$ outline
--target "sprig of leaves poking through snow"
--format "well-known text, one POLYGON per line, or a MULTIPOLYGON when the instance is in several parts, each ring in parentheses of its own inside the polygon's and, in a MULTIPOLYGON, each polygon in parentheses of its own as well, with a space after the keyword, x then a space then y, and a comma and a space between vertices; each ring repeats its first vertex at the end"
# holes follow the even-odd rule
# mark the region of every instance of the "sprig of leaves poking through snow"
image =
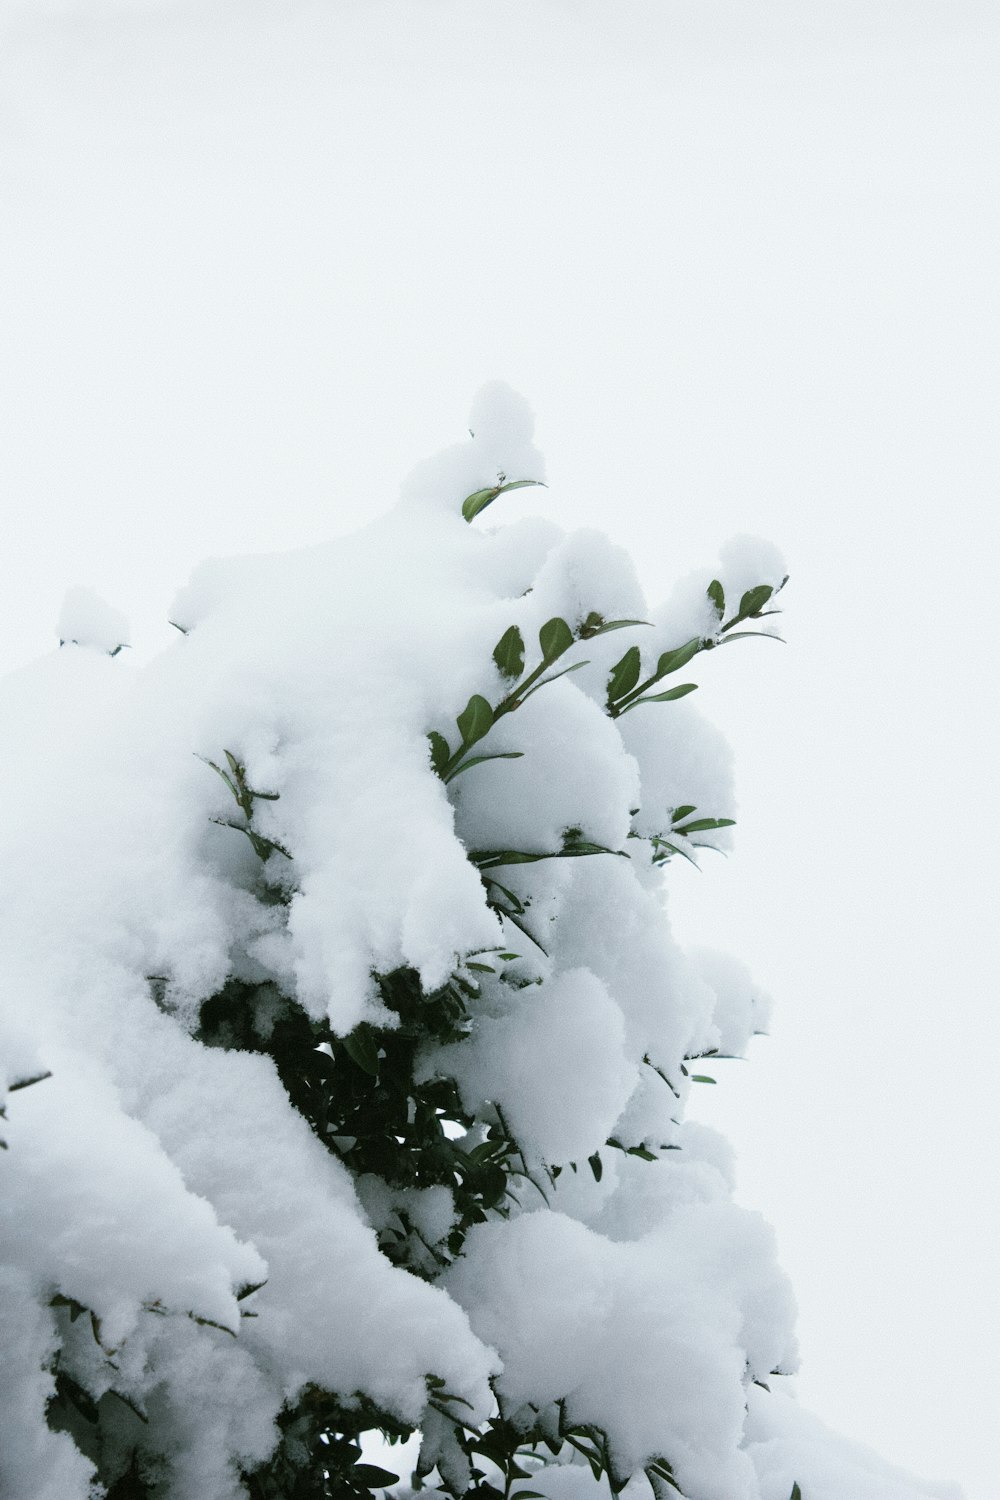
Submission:
MULTIPOLYGON (((473 1114, 453 1077, 420 1067, 427 1050, 460 1047, 473 1033, 485 985, 516 992, 536 982, 519 977, 518 954, 503 944, 461 955, 446 982, 428 993, 413 967, 371 974, 386 1025, 363 1022, 342 1036, 274 984, 233 977, 201 1004, 194 1038, 206 1046, 269 1056, 292 1105, 350 1173, 377 1235, 379 1250, 393 1264, 432 1284, 459 1260, 471 1229, 547 1201, 563 1171, 578 1171, 577 1162, 534 1162, 520 1145, 499 1104, 473 1114), (437 1193, 451 1204, 445 1224, 417 1211, 437 1193)), ((498 1393, 495 1414, 484 1423, 467 1421, 472 1408, 431 1371, 414 1487, 436 1485, 458 1500, 544 1500, 542 1472, 552 1459, 582 1463, 617 1496, 633 1476, 600 1425, 574 1420, 564 1399, 510 1410, 498 1393)), ((376 1431, 391 1446, 410 1438, 415 1429, 359 1392, 331 1392, 309 1384, 280 1412, 278 1444, 267 1461, 239 1475, 250 1500, 366 1500, 398 1480, 396 1473, 364 1459, 362 1436, 376 1431)), ((589 663, 565 660, 574 647, 610 632, 649 625, 640 619, 611 619, 593 610, 573 625, 559 615, 543 623, 532 656, 517 625, 507 628, 491 653, 505 690, 494 703, 483 693, 473 694, 455 722, 457 736, 430 730, 430 765, 446 787, 466 772, 495 760, 522 758, 523 751, 481 749, 495 726, 545 687, 589 663)), ((728 619, 722 583, 714 579, 706 591, 719 619, 717 630, 662 653, 643 679, 640 647, 633 644, 608 672, 604 710, 613 721, 644 704, 673 702, 695 690, 693 682, 651 692, 702 652, 758 632, 736 628, 765 616, 777 590, 766 584, 747 590, 728 619)), ((115 1350, 104 1348, 99 1319, 75 1299, 57 1295, 50 1304, 67 1327, 87 1313, 97 1350, 77 1366, 60 1355, 48 1414, 52 1427, 69 1433, 100 1470, 105 1434, 127 1417, 145 1425, 148 1416, 106 1381, 99 1397, 87 1390, 87 1372, 95 1363, 114 1369, 115 1350)), ((228 788, 239 816, 214 815, 211 822, 243 834, 260 862, 254 889, 259 900, 288 904, 295 890, 295 852, 259 828, 257 803, 276 803, 280 794, 252 787, 240 754, 225 748, 221 762, 200 756, 228 788), (269 875, 275 854, 290 863, 279 880, 269 875)), ((527 901, 495 877, 499 868, 548 860, 606 855, 628 859, 628 852, 589 841, 580 827, 569 827, 558 848, 543 852, 501 847, 468 850, 496 916, 541 948, 527 918, 527 901)), ((699 835, 733 825, 730 818, 699 817, 694 803, 669 808, 666 830, 647 838, 654 866, 676 854, 692 860, 699 835)), ((110 1478, 106 1500, 152 1500, 158 1493, 156 1467, 145 1462, 137 1443, 125 1468, 110 1478)), ((655 1500, 684 1495, 668 1454, 653 1454, 642 1466, 655 1500)), ((538 483, 499 475, 497 485, 470 493, 460 508, 470 522, 502 493, 538 483)), ((663 1141, 658 1150, 611 1135, 607 1147, 652 1164, 680 1146, 663 1141)), ((149 975, 150 993, 162 1010, 171 1011, 167 978, 149 975)), ((594 1180, 605 1170, 599 1151, 587 1158, 594 1180)), ((646 1056, 644 1060, 679 1098, 671 1079, 646 1056)), ((238 1289, 241 1305, 264 1283, 238 1289)), ((154 1300, 144 1310, 162 1316, 169 1311, 154 1300)), ((805 1500, 797 1483, 788 1500, 805 1500)))

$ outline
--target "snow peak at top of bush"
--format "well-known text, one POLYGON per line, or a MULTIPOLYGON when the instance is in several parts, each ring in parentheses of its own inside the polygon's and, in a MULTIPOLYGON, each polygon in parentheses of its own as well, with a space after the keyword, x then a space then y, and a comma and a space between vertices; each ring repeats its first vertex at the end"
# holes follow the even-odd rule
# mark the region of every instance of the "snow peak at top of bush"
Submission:
POLYGON ((771 548, 744 540, 660 610, 649 611, 627 558, 598 533, 563 534, 543 520, 503 524, 503 494, 543 478, 526 403, 497 385, 478 398, 468 439, 412 475, 397 509, 351 539, 289 555, 203 566, 175 603, 175 646, 142 670, 117 653, 125 628, 89 596, 68 610, 63 649, 4 683, 5 895, 2 910, 4 1109, 0 1497, 4 1500, 221 1500, 367 1496, 397 1477, 362 1454, 362 1434, 423 1435, 418 1482, 477 1500, 583 1499, 603 1488, 695 1500, 909 1500, 934 1493, 834 1438, 769 1386, 794 1368, 793 1307, 767 1226, 731 1201, 724 1142, 683 1115, 707 1056, 742 1052, 764 1018, 765 1001, 739 963, 712 953, 686 957, 670 938, 658 892, 670 862, 727 845, 734 816, 728 750, 690 703, 711 651, 768 632, 785 571, 771 548))

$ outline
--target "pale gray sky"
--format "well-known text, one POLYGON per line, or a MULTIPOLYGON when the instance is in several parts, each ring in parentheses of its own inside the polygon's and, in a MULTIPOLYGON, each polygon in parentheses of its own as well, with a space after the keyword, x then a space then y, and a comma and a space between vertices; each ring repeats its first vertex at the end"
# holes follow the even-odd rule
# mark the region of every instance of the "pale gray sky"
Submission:
POLYGON ((742 1198, 772 1219, 801 1302, 802 1398, 826 1419, 918 1473, 963 1481, 970 1500, 1000 1497, 994 1367, 1000 1320, 996 1271, 998 1019, 993 849, 1000 826, 996 781, 997 201, 999 10, 972 0, 681 0, 366 0, 165 1, 9 0, 0 27, 1 483, 8 515, 0 597, 0 658, 12 667, 51 647, 64 589, 89 583, 131 615, 137 651, 157 649, 173 591, 205 554, 292 547, 340 532, 384 509, 413 461, 462 434, 472 392, 488 377, 508 379, 535 404, 552 488, 509 497, 508 515, 542 506, 563 523, 605 527, 634 551, 654 597, 736 531, 768 535, 788 556, 787 647, 750 643, 704 662, 702 701, 737 749, 742 816, 735 856, 673 877, 680 934, 739 953, 777 999, 774 1034, 747 1063, 728 1063, 703 1108, 738 1145, 742 1198))

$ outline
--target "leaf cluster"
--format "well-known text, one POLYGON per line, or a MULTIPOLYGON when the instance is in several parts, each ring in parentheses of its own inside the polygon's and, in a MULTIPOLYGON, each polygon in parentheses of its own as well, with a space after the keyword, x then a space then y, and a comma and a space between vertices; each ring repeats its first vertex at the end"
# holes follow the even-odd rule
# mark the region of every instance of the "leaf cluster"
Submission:
MULTIPOLYGON (((437 1077, 416 1083, 416 1051, 430 1040, 444 1045, 462 1040, 471 1028, 470 1003, 479 995, 478 986, 457 972, 434 993, 423 992, 417 971, 405 967, 375 978, 383 1005, 397 1017, 397 1026, 377 1027, 363 1021, 346 1036, 338 1036, 325 1021, 314 1021, 296 1004, 281 1000, 277 1019, 273 1015, 273 992, 260 998, 258 988, 234 979, 202 1006, 197 1037, 207 1045, 265 1052, 272 1058, 293 1106, 306 1118, 319 1138, 356 1176, 375 1174, 394 1190, 447 1186, 455 1201, 457 1222, 443 1245, 428 1246, 413 1227, 387 1232, 379 1243, 390 1259, 430 1278, 459 1253, 469 1228, 508 1207, 525 1168, 518 1145, 500 1123, 486 1125, 482 1140, 472 1144, 466 1139, 476 1120, 463 1108, 454 1079, 437 1077), (266 1034, 262 1034, 257 1016, 267 1014, 266 1034)), ((475 963, 475 971, 491 970, 491 966, 475 963)))
POLYGON ((265 836, 253 825, 255 801, 279 801, 279 793, 261 791, 251 788, 247 780, 245 767, 227 748, 224 753, 228 767, 228 771, 207 757, 199 756, 220 777, 231 793, 243 818, 242 822, 215 816, 212 821, 222 826, 233 828, 246 836, 258 858, 265 861, 275 852, 288 859, 292 858, 290 851, 280 843, 265 836))

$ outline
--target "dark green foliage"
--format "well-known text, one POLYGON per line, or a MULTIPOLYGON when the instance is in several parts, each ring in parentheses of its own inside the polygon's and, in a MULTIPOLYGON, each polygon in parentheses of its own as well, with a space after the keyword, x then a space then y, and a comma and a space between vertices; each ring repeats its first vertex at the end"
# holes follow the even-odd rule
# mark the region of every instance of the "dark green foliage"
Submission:
POLYGON ((313 1022, 296 1004, 281 1001, 276 1020, 273 1016, 274 995, 234 980, 202 1007, 198 1038, 207 1044, 270 1054, 292 1102, 327 1147, 356 1175, 374 1173, 394 1189, 443 1185, 452 1190, 459 1221, 444 1246, 427 1246, 413 1227, 406 1232, 384 1231, 379 1244, 390 1260, 430 1277, 460 1251, 467 1229, 503 1208, 525 1167, 516 1144, 498 1123, 487 1127, 482 1141, 467 1147, 454 1133, 470 1131, 475 1120, 462 1108, 454 1080, 436 1078, 420 1084, 413 1082, 417 1047, 431 1039, 442 1044, 461 1040, 469 1031, 469 1001, 477 996, 476 986, 457 974, 440 990, 425 995, 415 970, 403 968, 377 978, 381 1000, 400 1019, 396 1029, 377 1029, 364 1022, 346 1037, 336 1036, 326 1022, 313 1022), (267 1035, 262 1035, 256 1016, 268 1014, 267 1035))
POLYGON ((663 701, 682 696, 695 688, 696 684, 687 684, 681 689, 676 689, 654 697, 644 697, 648 689, 683 666, 702 650, 708 649, 715 643, 709 638, 694 638, 680 647, 660 655, 655 672, 639 683, 638 649, 634 660, 628 652, 613 670, 608 686, 607 711, 613 719, 642 702, 663 701))
MULTIPOLYGON (((516 1424, 503 1414, 475 1429, 467 1427, 451 1411, 446 1413, 451 1426, 452 1461, 443 1463, 439 1456, 440 1442, 430 1444, 430 1452, 422 1451, 417 1473, 421 1478, 431 1474, 436 1460, 444 1488, 457 1497, 461 1494, 468 1500, 531 1500, 539 1494, 532 1487, 532 1479, 553 1456, 566 1460, 568 1447, 585 1459, 596 1481, 606 1481, 613 1495, 618 1495, 632 1476, 617 1467, 605 1433, 593 1424, 573 1422, 563 1400, 542 1412, 533 1407, 534 1419, 528 1423, 522 1411, 516 1424), (453 1482, 457 1468, 462 1469, 463 1486, 453 1482)), ((670 1464, 659 1456, 650 1461, 645 1470, 655 1497, 662 1495, 659 1486, 664 1483, 680 1495, 670 1464)))
POLYGON ((696 865, 693 855, 681 845, 671 840, 681 835, 692 847, 713 848, 712 844, 690 837, 695 833, 717 830, 735 825, 735 820, 728 818, 703 818, 691 820, 691 815, 698 809, 689 803, 673 810, 668 832, 651 835, 649 841, 652 852, 652 862, 658 865, 665 864, 674 854, 679 855, 696 865))
POLYGON ((253 789, 248 784, 244 765, 226 749, 224 754, 229 766, 229 773, 215 762, 204 757, 199 757, 218 774, 230 791, 245 821, 241 822, 215 817, 213 821, 223 826, 232 828, 244 834, 261 860, 266 860, 274 851, 289 859, 293 858, 290 851, 279 843, 266 837, 253 827, 254 802, 258 800, 279 801, 278 793, 264 792, 253 789))
POLYGON ((52 1405, 60 1405, 73 1408, 89 1423, 95 1424, 100 1420, 97 1404, 87 1391, 63 1370, 57 1369, 55 1373, 55 1394, 52 1405))
MULTIPOLYGON (((727 644, 729 640, 765 634, 757 631, 734 631, 734 627, 749 619, 760 619, 780 612, 780 610, 763 608, 781 591, 787 581, 787 575, 777 587, 762 584, 748 590, 742 595, 738 611, 721 626, 721 644, 727 644)), ((772 635, 771 639, 780 639, 772 635)))
POLYGON ((130 1465, 108 1489, 106 1500, 149 1500, 152 1492, 141 1470, 137 1456, 133 1454, 130 1465))
POLYGON ((365 1462, 359 1441, 362 1433, 377 1429, 391 1442, 408 1438, 413 1430, 378 1411, 371 1403, 358 1395, 347 1404, 315 1386, 308 1386, 293 1407, 285 1409, 279 1417, 280 1441, 267 1463, 244 1477, 251 1500, 358 1500, 368 1500, 373 1491, 395 1484, 401 1475, 365 1462))
MULTIPOLYGON (((53 1430, 67 1433, 82 1453, 94 1463, 108 1487, 106 1500, 153 1500, 155 1489, 144 1474, 134 1453, 125 1472, 103 1472, 104 1444, 102 1413, 110 1414, 116 1406, 119 1426, 123 1407, 143 1426, 147 1425, 148 1418, 131 1399, 113 1388, 109 1389, 98 1399, 63 1365, 63 1349, 59 1348, 55 1356, 52 1368, 54 1389, 46 1405, 46 1420, 53 1430)), ((105 1368, 113 1371, 117 1369, 112 1351, 105 1348, 101 1340, 100 1323, 93 1311, 71 1297, 56 1292, 48 1304, 72 1325, 85 1315, 105 1368)))

